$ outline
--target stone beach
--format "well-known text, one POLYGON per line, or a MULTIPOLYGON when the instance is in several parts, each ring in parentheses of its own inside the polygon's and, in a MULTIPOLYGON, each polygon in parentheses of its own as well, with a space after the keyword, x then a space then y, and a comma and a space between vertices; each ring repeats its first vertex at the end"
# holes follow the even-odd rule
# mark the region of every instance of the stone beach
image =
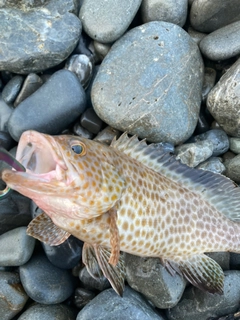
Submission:
MULTIPOLYGON (((126 130, 131 136, 135 134, 176 155, 177 159, 189 166, 224 174, 240 185, 240 8, 238 0, 215 1, 203 0, 141 0, 132 1, 108 0, 42 0, 0 1, 0 146, 15 154, 18 141, 23 131, 31 129, 50 134, 74 134, 99 141, 109 145, 112 139, 126 130)), ((240 254, 218 253, 210 254, 223 268, 225 274, 224 295, 214 295, 195 288, 179 275, 172 276, 162 265, 159 258, 145 258, 124 254, 126 265, 126 287, 122 298, 117 295, 106 278, 93 279, 82 262, 82 242, 72 236, 59 246, 51 247, 26 235, 26 228, 29 222, 42 211, 31 201, 13 190, 6 198, 0 200, 0 320, 47 320, 56 319, 63 320, 144 319, 175 320, 220 320, 239 319, 240 303, 240 254)), ((0 171, 5 167, 5 163, 0 162, 0 171)), ((4 184, 0 181, 1 190, 4 184)))

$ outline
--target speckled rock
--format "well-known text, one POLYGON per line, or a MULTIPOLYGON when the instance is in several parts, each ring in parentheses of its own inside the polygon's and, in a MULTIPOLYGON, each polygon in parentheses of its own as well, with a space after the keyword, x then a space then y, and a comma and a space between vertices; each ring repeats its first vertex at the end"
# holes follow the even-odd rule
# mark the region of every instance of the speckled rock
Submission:
POLYGON ((201 51, 204 56, 211 60, 225 60, 235 56, 240 53, 240 44, 239 40, 240 34, 240 21, 230 24, 211 33, 207 36, 202 39, 199 45, 201 51))
POLYGON ((126 264, 126 278, 129 285, 135 290, 141 293, 150 301, 157 307, 161 309, 171 308, 175 306, 179 301, 184 291, 186 284, 186 280, 178 275, 172 276, 161 263, 159 258, 142 258, 134 255, 126 254, 125 258, 126 264))
POLYGON ((240 284, 240 271, 224 271, 225 276, 224 293, 223 295, 211 294, 192 287, 186 289, 184 293, 180 303, 175 307, 168 310, 167 315, 169 320, 206 320, 212 317, 222 316, 227 314, 236 312, 239 306, 240 284))
POLYGON ((8 124, 8 128, 9 132, 14 139, 18 141, 22 133, 27 130, 31 129, 50 134, 55 134, 59 133, 63 130, 70 124, 77 119, 84 110, 86 105, 86 100, 85 93, 76 75, 67 70, 59 70, 53 74, 49 80, 45 83, 35 92, 25 100, 21 102, 11 115, 8 124))
POLYGON ((233 152, 237 154, 240 154, 240 138, 232 137, 230 137, 229 140, 229 149, 233 152))
POLYGON ((129 2, 128 0, 110 0, 106 1, 102 0, 85 0, 82 5, 80 10, 79 17, 82 22, 84 31, 93 39, 103 43, 111 43, 117 39, 125 32, 132 21, 142 1, 138 0, 129 2))
POLYGON ((187 16, 188 4, 188 0, 144 0, 142 1, 141 10, 142 18, 144 23, 152 21, 164 21, 173 23, 178 25, 182 27, 185 24, 187 16))
POLYGON ((126 287, 123 294, 123 297, 119 297, 114 291, 113 289, 109 289, 102 292, 83 308, 78 314, 76 320, 90 320, 88 319, 97 320, 114 320, 118 319, 119 320, 131 319, 138 320, 164 320, 164 318, 157 314, 157 313, 148 303, 142 296, 130 288, 126 287))
POLYGON ((233 158, 229 161, 225 163, 226 169, 225 175, 237 183, 240 183, 240 154, 239 154, 233 158))
POLYGON ((204 170, 206 170, 217 173, 221 174, 225 172, 226 170, 226 168, 222 162, 222 159, 218 157, 212 157, 205 161, 200 163, 196 168, 204 170))
POLYGON ((191 25, 197 30, 208 33, 218 29, 231 23, 240 20, 240 10, 239 1, 237 0, 213 1, 205 0, 195 0, 192 5, 191 9, 190 16, 191 25))
POLYGON ((207 99, 207 105, 208 109, 212 115, 218 123, 224 130, 228 134, 235 137, 240 137, 240 116, 239 112, 240 94, 240 89, 239 91, 240 83, 240 59, 238 59, 228 70, 220 79, 214 87, 210 92, 207 99))
POLYGON ((193 132, 197 123, 200 106, 203 75, 203 66, 198 47, 185 31, 178 26, 167 22, 150 22, 131 30, 115 43, 101 65, 98 73, 93 84, 91 95, 94 108, 99 117, 111 126, 122 131, 126 131, 132 134, 136 134, 141 138, 145 137, 152 142, 166 141, 178 144, 188 139, 193 132), (175 70, 181 70, 178 74, 175 70), (181 64, 184 59, 185 63, 181 64))

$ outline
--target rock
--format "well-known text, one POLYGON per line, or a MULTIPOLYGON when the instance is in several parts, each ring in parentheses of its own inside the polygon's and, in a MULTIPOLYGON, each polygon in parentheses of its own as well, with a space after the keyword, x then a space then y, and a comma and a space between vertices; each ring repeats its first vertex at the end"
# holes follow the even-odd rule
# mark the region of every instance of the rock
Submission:
POLYGON ((237 155, 229 161, 227 162, 225 162, 226 170, 225 175, 234 181, 239 184, 240 182, 240 155, 237 155))
POLYGON ((32 129, 45 133, 51 134, 55 134, 59 133, 79 117, 80 114, 84 111, 86 102, 85 93, 76 75, 67 70, 60 70, 53 74, 50 79, 39 88, 36 92, 19 104, 10 117, 8 124, 8 128, 9 132, 14 139, 18 141, 22 133, 27 130, 32 129))
POLYGON ((200 163, 196 168, 204 170, 207 170, 212 172, 221 174, 225 172, 226 170, 226 168, 222 162, 222 159, 218 157, 212 157, 207 160, 203 162, 200 163))
POLYGON ((99 294, 80 311, 77 316, 76 320, 106 320, 104 319, 113 320, 137 319, 146 320, 164 320, 148 303, 142 296, 130 288, 126 287, 123 294, 123 297, 119 297, 114 291, 113 289, 106 290, 99 294))
POLYGON ((100 62, 103 60, 108 53, 111 47, 111 45, 109 44, 104 44, 99 42, 95 40, 94 42, 93 40, 94 54, 94 60, 100 62))
POLYGON ((207 36, 202 39, 199 45, 201 51, 204 56, 211 60, 217 61, 218 60, 225 60, 235 56, 240 53, 240 44, 239 40, 240 34, 240 21, 238 21, 217 30, 211 33, 207 36))
POLYGON ((207 140, 202 140, 204 141, 200 141, 193 143, 187 143, 180 146, 175 149, 176 159, 178 159, 183 163, 189 166, 190 167, 195 167, 213 155, 213 146, 212 142, 207 140))
POLYGON ((108 126, 101 131, 100 131, 94 139, 96 141, 100 141, 98 142, 103 143, 109 145, 110 145, 112 141, 114 138, 115 137, 116 139, 120 137, 121 133, 117 130, 109 126, 108 126))
POLYGON ((0 271, 0 320, 7 320, 11 319, 21 311, 26 303, 28 299, 27 295, 24 291, 22 286, 20 282, 19 276, 17 273, 0 271))
POLYGON ((93 278, 88 272, 85 266, 80 270, 79 274, 79 278, 80 280, 87 288, 94 289, 101 291, 111 287, 111 286, 108 280, 104 276, 100 277, 97 279, 93 278))
POLYGON ((216 70, 215 70, 211 68, 205 68, 204 79, 202 91, 202 101, 205 102, 207 98, 207 96, 211 89, 214 87, 216 79, 216 70))
POLYGON ((92 139, 94 135, 94 134, 90 132, 86 129, 81 126, 79 121, 77 121, 74 126, 73 129, 74 134, 75 134, 81 137, 88 139, 92 139))
POLYGON ((229 149, 233 152, 237 154, 240 154, 240 138, 230 137, 229 140, 229 149))
POLYGON ((107 1, 101 0, 85 0, 82 5, 80 10, 79 17, 82 23, 84 31, 94 40, 104 43, 110 43, 114 41, 120 37, 127 29, 136 14, 141 3, 141 0, 137 0, 130 2, 127 0, 111 0, 107 1))
POLYGON ((0 131, 0 147, 5 148, 7 150, 9 150, 14 146, 15 142, 12 138, 8 132, 0 131))
POLYGON ((130 30, 113 45, 107 56, 101 64, 93 85, 91 94, 93 106, 99 117, 109 125, 119 130, 135 134, 152 142, 158 142, 163 141, 178 144, 188 139, 196 127, 200 107, 203 73, 203 66, 200 54, 196 44, 185 31, 176 25, 165 22, 150 22, 130 30), (178 70, 181 63, 181 71, 176 75, 176 70, 178 70), (187 62, 183 66, 182 61, 187 58, 187 62))
POLYGON ((13 109, 5 103, 5 102, 2 98, 0 93, 0 131, 4 131, 8 132, 8 121, 13 111, 13 109))
POLYGON ((24 264, 31 258, 35 245, 35 239, 31 237, 26 234, 26 227, 19 227, 5 233, 0 236, 0 266, 19 266, 24 264))
POLYGON ((60 303, 67 299, 72 294, 74 290, 73 279, 69 271, 55 267, 47 259, 44 254, 40 253, 41 254, 36 254, 24 265, 19 267, 20 278, 24 289, 30 298, 39 303, 46 304, 55 304, 60 303))
POLYGON ((182 27, 185 24, 187 16, 188 6, 188 0, 156 0, 143 0, 142 2, 141 9, 142 19, 144 23, 152 21, 164 21, 173 23, 178 25, 182 27))
POLYGON ((93 133, 96 134, 101 130, 102 124, 103 124, 101 119, 100 119, 96 113, 93 108, 88 108, 81 116, 80 122, 83 128, 87 129, 88 131, 93 133))
POLYGON ((75 314, 74 313, 70 308, 65 305, 61 304, 51 305, 35 304, 31 306, 23 313, 22 313, 18 320, 54 320, 52 319, 61 320, 75 320, 76 318, 75 314))
POLYGON ((227 2, 223 1, 195 0, 192 5, 190 13, 190 21, 193 28, 199 31, 206 32, 208 33, 216 30, 233 22, 240 20, 240 9, 238 0, 227 0, 227 2))
POLYGON ((78 288, 75 290, 74 299, 74 304, 75 304, 77 308, 81 309, 91 301, 96 295, 94 292, 84 288, 78 288))
POLYGON ((23 74, 27 74, 31 72, 39 72, 59 64, 68 57, 78 42, 81 32, 81 21, 73 14, 68 12, 61 14, 60 8, 56 8, 58 3, 56 0, 56 7, 50 11, 48 7, 40 7, 27 11, 22 11, 18 9, 10 8, 6 8, 0 9, 0 39, 1 52, 0 55, 0 70, 7 70, 16 73, 23 74))
POLYGON ((220 265, 223 270, 229 270, 230 268, 230 252, 211 252, 209 253, 205 253, 206 255, 214 260, 220 265))
POLYGON ((224 271, 225 276, 224 291, 224 295, 211 294, 192 287, 186 289, 184 293, 180 303, 178 305, 167 311, 167 316, 169 320, 206 320, 212 317, 222 316, 227 314, 237 312, 239 305, 240 283, 240 271, 229 271, 224 271))
POLYGON ((230 268, 234 270, 240 270, 240 255, 239 253, 235 253, 231 252, 230 255, 230 268))
POLYGON ((142 258, 134 255, 126 254, 125 258, 126 264, 126 278, 129 285, 135 290, 139 292, 145 296, 149 300, 158 308, 162 309, 171 308, 176 305, 179 301, 184 291, 186 285, 186 281, 178 275, 172 276, 160 262, 160 258, 142 258))
POLYGON ((218 123, 224 130, 228 134, 235 137, 240 137, 240 115, 238 111, 239 110, 240 98, 239 82, 240 76, 240 59, 238 59, 228 70, 220 79, 208 95, 207 102, 207 106, 210 112, 215 119, 218 123))
POLYGON ((2 99, 8 104, 12 104, 16 98, 20 90, 24 80, 24 77, 19 75, 15 76, 5 85, 5 86, 2 92, 2 99))
POLYGON ((191 27, 188 28, 188 33, 193 40, 198 44, 200 43, 200 42, 206 35, 207 34, 203 33, 197 31, 191 27))

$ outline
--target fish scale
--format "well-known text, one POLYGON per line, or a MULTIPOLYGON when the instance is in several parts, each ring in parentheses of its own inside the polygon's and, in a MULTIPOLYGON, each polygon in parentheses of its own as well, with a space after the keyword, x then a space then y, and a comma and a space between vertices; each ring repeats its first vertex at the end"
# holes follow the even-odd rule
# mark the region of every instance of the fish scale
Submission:
POLYGON ((240 226, 238 222, 240 218, 239 188, 226 177, 209 172, 190 168, 180 163, 162 149, 156 149, 154 145, 147 145, 145 141, 140 141, 135 137, 129 138, 125 133, 109 147, 90 140, 72 136, 50 136, 27 130, 20 139, 16 158, 26 169, 26 173, 6 170, 2 173, 2 178, 8 186, 33 199, 45 213, 30 222, 27 233, 51 245, 56 245, 66 240, 71 234, 85 242, 83 249, 83 260, 92 276, 96 277, 102 273, 108 278, 117 293, 122 294, 125 274, 124 257, 119 251, 146 257, 159 257, 171 274, 178 273, 183 275, 194 285, 201 289, 214 293, 223 293, 224 275, 219 265, 213 260, 205 255, 204 252, 228 251, 240 252, 240 226))

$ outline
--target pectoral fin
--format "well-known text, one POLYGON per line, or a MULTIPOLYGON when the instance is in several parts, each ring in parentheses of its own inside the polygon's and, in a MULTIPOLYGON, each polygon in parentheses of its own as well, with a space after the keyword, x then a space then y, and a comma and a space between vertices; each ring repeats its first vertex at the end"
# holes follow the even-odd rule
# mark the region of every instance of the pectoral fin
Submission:
POLYGON ((44 213, 42 213, 32 220, 29 224, 27 230, 27 234, 51 246, 55 246, 59 245, 68 239, 68 238, 71 234, 61 229, 54 224, 49 216, 44 213))
POLYGON ((110 234, 111 254, 108 262, 114 266, 116 266, 119 260, 120 252, 120 242, 119 231, 117 225, 117 212, 115 209, 111 209, 109 210, 110 220, 110 234))
POLYGON ((198 255, 194 255, 189 257, 178 257, 173 260, 168 260, 168 263, 166 265, 167 268, 174 269, 177 273, 181 273, 190 283, 202 290, 205 290, 211 293, 223 294, 224 282, 224 275, 222 270, 218 263, 209 257, 203 254, 198 255))

